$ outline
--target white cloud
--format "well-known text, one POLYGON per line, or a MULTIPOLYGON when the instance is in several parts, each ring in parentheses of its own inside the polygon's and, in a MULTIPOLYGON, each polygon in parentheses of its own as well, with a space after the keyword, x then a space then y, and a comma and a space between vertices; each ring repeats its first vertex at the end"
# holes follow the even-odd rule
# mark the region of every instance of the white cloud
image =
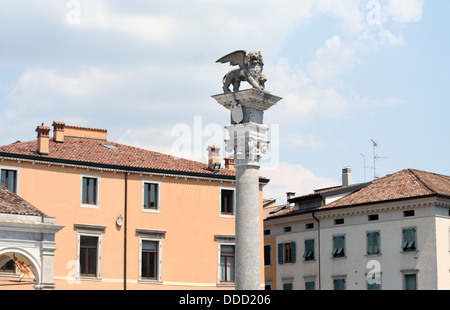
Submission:
POLYGON ((394 22, 402 24, 407 24, 413 22, 418 22, 421 20, 422 16, 423 7, 425 3, 425 0, 388 0, 386 4, 382 8, 385 16, 393 20, 394 22))
POLYGON ((281 145, 289 149, 302 148, 306 148, 319 149, 324 147, 325 146, 324 142, 318 141, 316 139, 312 134, 305 136, 301 134, 293 133, 289 133, 284 135, 281 137, 281 145))
POLYGON ((261 175, 270 179, 269 184, 264 187, 264 198, 277 198, 277 204, 280 204, 286 201, 286 192, 295 192, 297 196, 311 193, 316 189, 339 185, 337 181, 328 178, 317 176, 310 170, 300 165, 285 163, 280 163, 276 169, 266 170, 261 170, 260 175, 261 175))
POLYGON ((111 10, 105 2, 97 1, 93 2, 83 2, 81 6, 83 13, 78 27, 107 32, 114 32, 125 35, 135 36, 137 39, 147 41, 170 42, 175 29, 175 23, 172 17, 162 14, 156 15, 141 13, 131 13, 115 12, 111 10))

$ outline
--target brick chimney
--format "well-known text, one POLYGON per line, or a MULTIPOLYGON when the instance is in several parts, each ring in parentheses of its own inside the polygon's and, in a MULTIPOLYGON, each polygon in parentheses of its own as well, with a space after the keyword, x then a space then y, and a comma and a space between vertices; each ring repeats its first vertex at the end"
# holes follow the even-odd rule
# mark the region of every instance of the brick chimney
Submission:
POLYGON ((210 146, 207 148, 208 152, 208 169, 214 171, 216 171, 220 169, 220 147, 214 146, 210 146))
POLYGON ((225 168, 229 169, 234 171, 235 169, 235 159, 232 157, 226 157, 228 158, 224 158, 225 164, 225 168))
POLYGON ((53 140, 58 143, 63 143, 64 141, 64 132, 65 126, 66 126, 64 122, 56 121, 54 121, 52 125, 53 127, 53 140))
POLYGON ((38 126, 36 130, 37 134, 37 153, 41 155, 48 155, 49 153, 49 136, 50 128, 42 125, 38 126))

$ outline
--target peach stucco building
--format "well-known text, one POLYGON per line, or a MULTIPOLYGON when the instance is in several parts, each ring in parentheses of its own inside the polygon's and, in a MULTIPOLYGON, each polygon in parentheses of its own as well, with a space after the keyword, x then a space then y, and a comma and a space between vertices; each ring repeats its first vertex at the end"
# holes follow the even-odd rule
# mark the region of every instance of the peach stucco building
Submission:
MULTIPOLYGON (((56 244, 54 272, 56 289, 234 289, 234 236, 235 232, 234 209, 235 174, 232 165, 217 169, 212 166, 219 158, 212 156, 208 164, 201 163, 108 141, 106 130, 68 126, 62 122, 53 122, 53 137, 49 127, 37 126, 37 140, 15 143, 0 147, 0 169, 2 173, 2 184, 56 220, 57 224, 65 227, 56 234, 56 244)), ((260 178, 261 235, 263 231, 262 212, 262 188, 269 180, 260 178)), ((264 284, 264 265, 261 261, 262 279, 264 284)), ((261 249, 263 249, 263 240, 261 236, 261 249)))

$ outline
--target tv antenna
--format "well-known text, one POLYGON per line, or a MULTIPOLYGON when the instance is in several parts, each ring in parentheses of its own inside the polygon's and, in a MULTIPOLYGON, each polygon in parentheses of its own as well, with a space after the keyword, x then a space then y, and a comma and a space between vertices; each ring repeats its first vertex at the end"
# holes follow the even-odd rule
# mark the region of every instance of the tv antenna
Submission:
POLYGON ((362 157, 363 155, 364 161, 364 183, 366 180, 366 176, 365 169, 368 168, 373 169, 374 173, 374 179, 377 179, 378 177, 376 173, 376 164, 377 160, 384 158, 388 158, 386 157, 382 157, 377 155, 376 151, 378 147, 378 143, 371 139, 371 141, 373 145, 373 166, 366 166, 365 160, 366 158, 364 154, 361 154, 362 157))
POLYGON ((374 179, 376 179, 379 177, 376 174, 376 161, 379 159, 386 158, 388 157, 382 157, 377 155, 379 154, 376 154, 376 149, 378 148, 378 144, 372 139, 371 140, 373 144, 373 159, 374 167, 373 165, 374 175, 374 179))

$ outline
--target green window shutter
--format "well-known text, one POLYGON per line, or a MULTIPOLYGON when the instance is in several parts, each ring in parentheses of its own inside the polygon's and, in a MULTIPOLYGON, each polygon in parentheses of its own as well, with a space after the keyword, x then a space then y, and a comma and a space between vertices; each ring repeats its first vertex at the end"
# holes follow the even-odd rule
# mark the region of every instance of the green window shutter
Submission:
POLYGON ((367 234, 367 240, 368 248, 367 250, 368 254, 379 254, 379 232, 372 232, 367 234))
POLYGON ((304 259, 307 260, 313 260, 314 258, 314 239, 307 239, 309 240, 305 240, 305 252, 303 256, 304 259))
POLYGON ((416 236, 415 232, 415 228, 409 228, 407 229, 403 229, 403 240, 402 247, 404 251, 408 251, 415 250, 416 248, 416 243, 415 236, 416 236))
POLYGON ((283 290, 292 290, 293 286, 292 283, 284 283, 283 286, 283 290))
POLYGON ((291 244, 291 262, 294 263, 295 263, 296 259, 296 244, 297 243, 293 242, 291 244))
POLYGON ((335 279, 334 282, 334 290, 345 290, 345 279, 335 279))
POLYGON ((279 243, 278 246, 278 262, 279 264, 283 264, 284 262, 284 254, 283 256, 284 250, 284 245, 283 243, 279 243))
POLYGON ((416 274, 412 274, 408 275, 405 275, 405 289, 408 290, 416 290, 417 288, 417 281, 416 274))
POLYGON ((345 236, 334 236, 333 239, 333 250, 332 255, 335 257, 341 257, 345 255, 345 236))
POLYGON ((305 290, 315 290, 315 282, 313 281, 309 281, 305 283, 305 290))

